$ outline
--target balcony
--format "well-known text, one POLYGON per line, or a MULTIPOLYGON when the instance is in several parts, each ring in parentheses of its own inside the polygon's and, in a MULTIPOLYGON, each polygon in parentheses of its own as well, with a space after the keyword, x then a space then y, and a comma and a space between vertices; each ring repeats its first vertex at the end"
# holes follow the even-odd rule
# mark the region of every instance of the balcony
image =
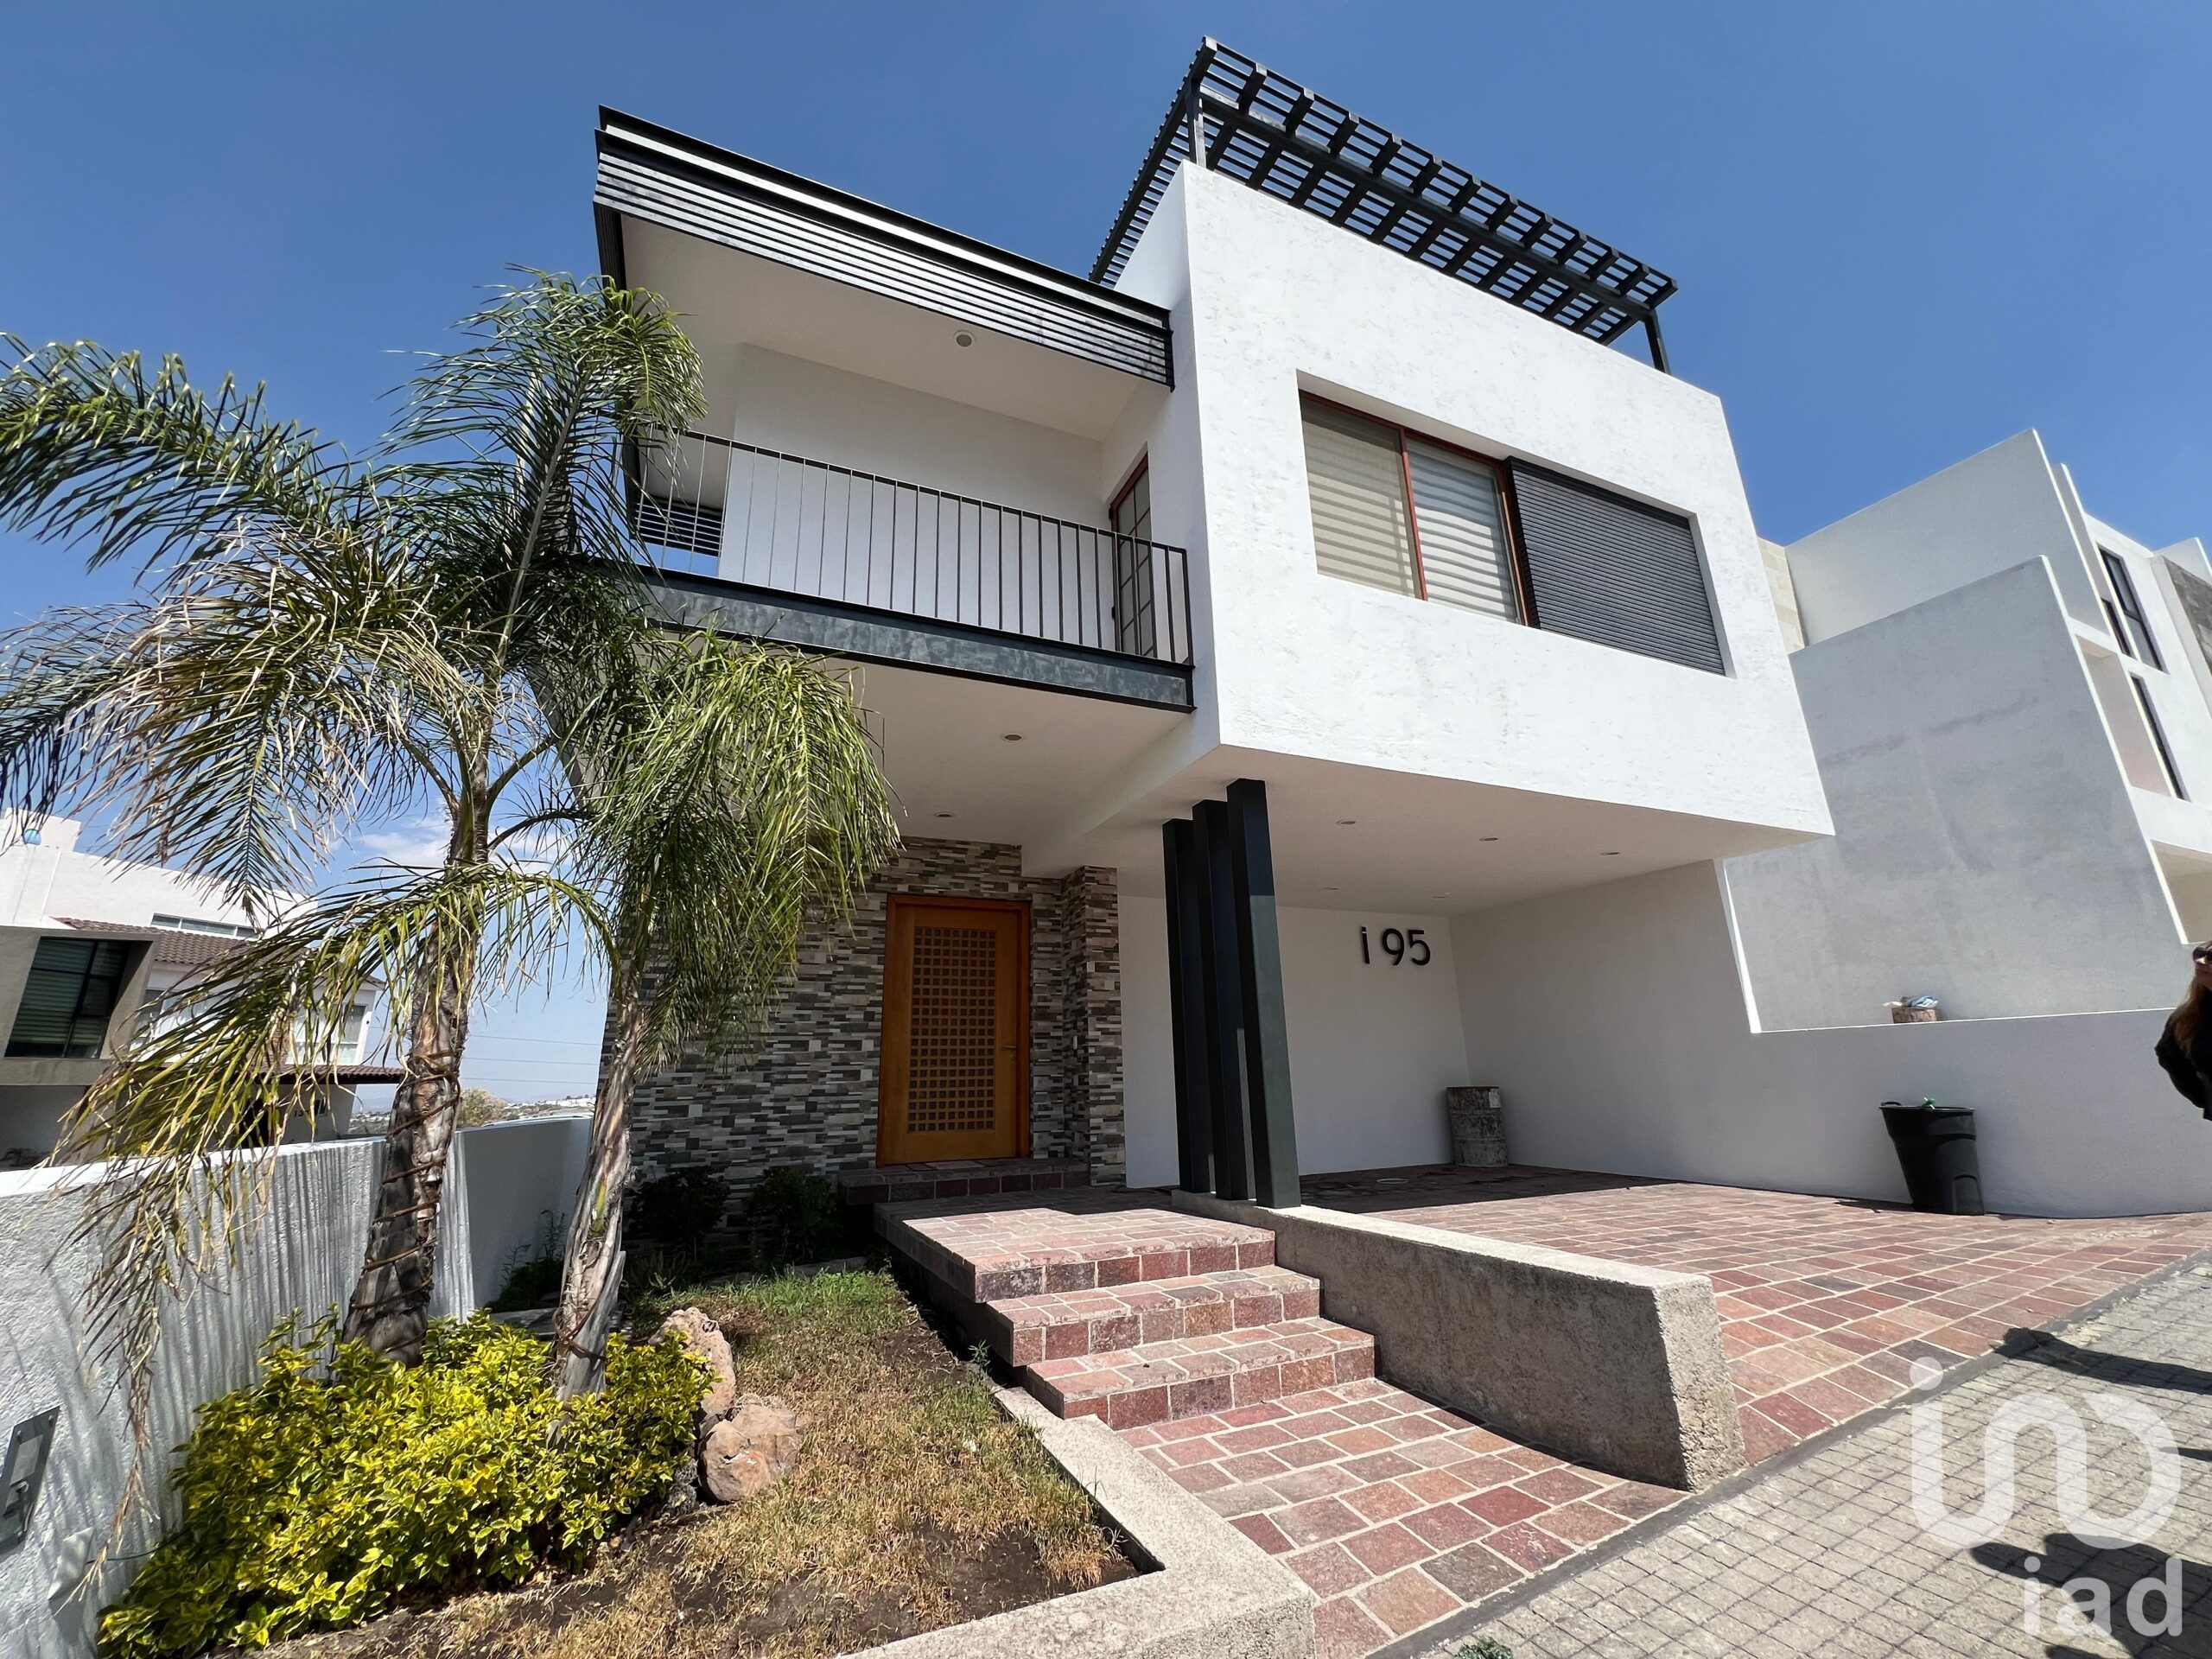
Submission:
POLYGON ((855 658, 1168 708, 1189 709, 1191 644, 1185 550, 933 487, 702 434, 692 434, 646 461, 634 483, 632 516, 640 539, 657 552, 657 578, 675 622, 778 640, 855 658))

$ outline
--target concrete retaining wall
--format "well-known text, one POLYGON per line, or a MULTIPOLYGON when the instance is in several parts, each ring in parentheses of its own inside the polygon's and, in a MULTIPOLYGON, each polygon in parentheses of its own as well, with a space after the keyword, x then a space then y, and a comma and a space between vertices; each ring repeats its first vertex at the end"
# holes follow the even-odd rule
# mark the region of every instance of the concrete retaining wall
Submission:
POLYGON ((1033 1429, 1046 1452, 1090 1495, 1102 1514, 1153 1570, 1130 1579, 872 1649, 869 1659, 1033 1659, 1033 1656, 1113 1656, 1115 1659, 1310 1659, 1315 1650, 1313 1594, 1300 1579, 1141 1457, 1124 1440, 1096 1419, 1059 1420, 1020 1389, 1006 1389, 997 1396, 1007 1413, 1033 1429))
POLYGON ((1179 1209, 1274 1230, 1279 1263, 1321 1280, 1324 1316, 1374 1335, 1379 1370, 1387 1379, 1500 1431, 1625 1477, 1697 1490, 1744 1465, 1744 1450, 1711 1286, 1705 1278, 1309 1206, 1278 1211, 1178 1191, 1179 1209))

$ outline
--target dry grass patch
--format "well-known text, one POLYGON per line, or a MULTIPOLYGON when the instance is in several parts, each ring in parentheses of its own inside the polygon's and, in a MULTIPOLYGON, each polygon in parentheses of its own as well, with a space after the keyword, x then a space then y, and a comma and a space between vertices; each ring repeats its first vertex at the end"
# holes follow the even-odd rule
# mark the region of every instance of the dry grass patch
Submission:
POLYGON ((733 1342, 741 1389, 780 1396, 806 1419, 802 1459, 784 1484, 760 1498, 640 1534, 606 1552, 588 1573, 553 1586, 456 1603, 436 1613, 313 1643, 318 1659, 816 1659, 979 1617, 1129 1574, 1133 1567, 1095 1521, 1086 1495, 1055 1465, 1030 1433, 998 1410, 985 1372, 955 1357, 887 1274, 852 1273, 675 1292, 640 1312, 646 1328, 671 1306, 698 1306, 721 1322, 733 1342))

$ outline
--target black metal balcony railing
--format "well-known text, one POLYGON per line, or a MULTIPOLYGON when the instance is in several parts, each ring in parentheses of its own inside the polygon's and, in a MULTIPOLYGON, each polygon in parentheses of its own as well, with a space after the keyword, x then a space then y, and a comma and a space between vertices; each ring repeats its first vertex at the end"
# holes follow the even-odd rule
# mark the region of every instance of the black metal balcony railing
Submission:
POLYGON ((752 587, 1062 645, 1179 664, 1191 662, 1186 559, 1184 549, 741 442, 692 434, 645 461, 632 504, 640 539, 683 560, 674 567, 752 587))

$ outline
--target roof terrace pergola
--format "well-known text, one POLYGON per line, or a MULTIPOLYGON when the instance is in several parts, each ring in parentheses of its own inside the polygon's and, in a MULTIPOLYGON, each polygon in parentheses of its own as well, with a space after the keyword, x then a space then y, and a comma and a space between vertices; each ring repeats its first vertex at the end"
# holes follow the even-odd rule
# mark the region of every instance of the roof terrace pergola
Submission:
POLYGON ((1203 42, 1090 273, 1096 283, 1116 279, 1180 164, 1192 160, 1605 345, 1641 325, 1656 368, 1669 369, 1656 308, 1677 287, 1666 275, 1210 38, 1203 42))

